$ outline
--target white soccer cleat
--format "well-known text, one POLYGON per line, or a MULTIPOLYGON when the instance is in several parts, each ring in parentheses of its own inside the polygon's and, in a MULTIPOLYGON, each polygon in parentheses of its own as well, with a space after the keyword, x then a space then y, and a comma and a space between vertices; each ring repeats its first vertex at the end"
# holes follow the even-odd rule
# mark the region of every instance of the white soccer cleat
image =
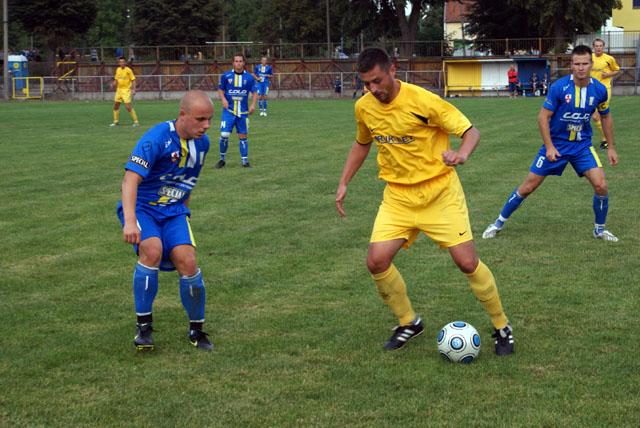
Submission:
POLYGON ((483 233, 482 236, 483 239, 490 239, 495 237, 497 233, 501 231, 503 229, 496 226, 495 223, 491 223, 486 229, 483 233))
POLYGON ((596 233, 594 229, 593 234, 593 235, 595 239, 601 239, 605 241, 613 242, 617 242, 619 241, 618 237, 617 237, 609 231, 608 230, 604 230, 600 233, 596 233))
POLYGON ((108 126, 111 127, 113 127, 111 128, 119 126, 119 123, 117 122, 113 122, 115 123, 112 123, 108 126))

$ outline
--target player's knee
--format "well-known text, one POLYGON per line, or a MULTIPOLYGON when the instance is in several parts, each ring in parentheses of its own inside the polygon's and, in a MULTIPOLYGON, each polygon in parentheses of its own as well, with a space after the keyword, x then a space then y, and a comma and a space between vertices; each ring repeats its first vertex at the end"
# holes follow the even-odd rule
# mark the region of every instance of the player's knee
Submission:
POLYGON ((596 194, 603 196, 608 194, 608 185, 605 179, 603 179, 593 183, 593 187, 596 194))
POLYGON ((160 265, 162 258, 162 248, 154 246, 147 246, 143 248, 140 248, 139 253, 140 264, 141 263, 146 266, 151 266, 156 267, 160 265))
POLYGON ((182 255, 178 257, 173 257, 173 262, 178 272, 182 276, 192 276, 196 274, 198 269, 196 260, 195 255, 189 255, 182 255))
POLYGON ((474 255, 454 260, 456 264, 461 271, 466 274, 471 274, 478 268, 479 259, 474 255))
POLYGON ((229 138, 231 134, 230 132, 222 131, 220 134, 221 137, 227 139, 229 138))
POLYGON ((392 261, 390 258, 374 254, 369 254, 366 261, 368 270, 373 274, 377 274, 385 272, 390 266, 392 261))

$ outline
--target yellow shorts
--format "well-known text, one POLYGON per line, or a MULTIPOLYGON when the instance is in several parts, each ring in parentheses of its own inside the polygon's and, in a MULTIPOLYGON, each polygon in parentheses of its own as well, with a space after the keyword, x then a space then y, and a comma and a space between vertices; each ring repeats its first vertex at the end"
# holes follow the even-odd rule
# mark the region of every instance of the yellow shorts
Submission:
POLYGON ((128 90, 117 90, 115 94, 114 101, 115 102, 123 102, 126 104, 130 104, 132 98, 131 94, 131 90, 126 89, 128 90))
POLYGON ((384 191, 383 199, 373 226, 370 242, 380 242, 398 239, 405 239, 404 248, 408 248, 416 239, 420 231, 424 233, 442 248, 451 247, 473 239, 463 189, 456 173, 454 172, 414 185, 405 185, 388 183, 384 191))

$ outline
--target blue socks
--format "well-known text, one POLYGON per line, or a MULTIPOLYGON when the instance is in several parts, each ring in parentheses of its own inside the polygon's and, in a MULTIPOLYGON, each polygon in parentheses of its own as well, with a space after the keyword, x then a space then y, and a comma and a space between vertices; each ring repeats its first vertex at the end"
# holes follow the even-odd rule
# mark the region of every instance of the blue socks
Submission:
POLYGON ((158 290, 158 268, 145 266, 138 262, 135 269, 133 279, 133 289, 135 308, 137 317, 151 315, 153 302, 158 290))
POLYGON ((521 205, 525 198, 519 195, 516 188, 511 194, 508 199, 501 211, 499 216, 495 223, 498 228, 502 228, 504 224, 514 211, 521 205))
POLYGON ((246 164, 248 161, 248 140, 245 138, 239 140, 239 148, 242 161, 243 164, 246 164))
POLYGON ((596 233, 602 233, 604 230, 604 228, 608 211, 608 195, 601 196, 594 193, 593 202, 593 208, 595 216, 594 224, 596 233))
POLYGON ((224 162, 228 148, 229 137, 223 137, 221 136, 219 140, 220 157, 224 162))
POLYGON ((183 306, 186 311, 190 321, 200 323, 204 322, 205 303, 205 288, 204 283, 200 269, 199 268, 195 275, 189 277, 181 276, 180 279, 180 293, 183 306))

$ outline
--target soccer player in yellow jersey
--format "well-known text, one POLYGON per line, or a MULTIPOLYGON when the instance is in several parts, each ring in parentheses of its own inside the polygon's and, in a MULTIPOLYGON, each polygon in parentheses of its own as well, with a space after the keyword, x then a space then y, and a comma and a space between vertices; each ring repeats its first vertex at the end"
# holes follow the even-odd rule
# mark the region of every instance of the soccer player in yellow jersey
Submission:
POLYGON ((367 48, 360 53, 357 62, 357 71, 369 92, 356 102, 355 113, 357 128, 356 140, 347 158, 336 194, 336 207, 339 214, 345 216, 344 203, 348 184, 364 162, 374 141, 378 150, 377 160, 380 178, 387 183, 371 236, 367 259, 367 265, 382 299, 398 319, 399 323, 390 339, 383 345, 386 350, 398 349, 424 331, 424 322, 414 311, 408 297, 404 280, 392 261, 401 247, 408 248, 422 231, 442 248, 446 248, 457 266, 467 276, 472 291, 488 313, 494 328, 495 348, 498 355, 511 354, 514 350, 512 329, 504 312, 492 272, 479 260, 475 249, 463 190, 454 167, 465 163, 479 142, 480 133, 459 110, 436 95, 419 87, 395 79, 396 70, 386 52, 377 48, 367 48), (458 150, 453 150, 449 143, 449 133, 463 138, 458 150))
POLYGON ((132 97, 135 93, 136 89, 135 76, 132 70, 126 64, 126 60, 123 56, 118 59, 118 64, 112 84, 112 88, 116 90, 114 99, 113 116, 113 123, 109 126, 114 127, 119 126, 120 103, 124 102, 126 108, 132 118, 134 127, 139 126, 138 118, 135 111, 132 106, 132 97))
MULTIPOLYGON (((611 85, 612 79, 622 72, 614 57, 604 53, 604 48, 605 44, 603 40, 597 37, 592 43, 593 49, 592 57, 593 65, 591 72, 591 77, 596 79, 602 83, 607 89, 609 105, 611 98, 611 85)), ((608 143, 604 133, 599 113, 596 111, 592 117, 594 124, 600 132, 601 138, 600 148, 604 150, 608 148, 608 143)))

